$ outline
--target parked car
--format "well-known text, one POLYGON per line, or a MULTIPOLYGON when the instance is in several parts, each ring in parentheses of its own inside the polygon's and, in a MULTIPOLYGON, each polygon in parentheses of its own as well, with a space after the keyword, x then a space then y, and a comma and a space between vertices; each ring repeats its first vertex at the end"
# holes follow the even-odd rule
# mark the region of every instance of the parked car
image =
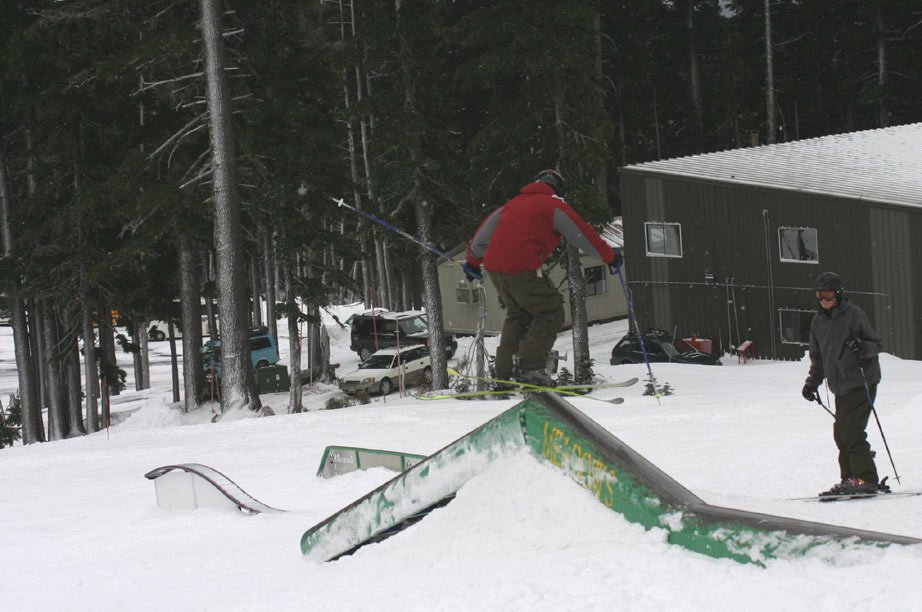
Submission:
MULTIPOLYGON (((150 341, 158 342, 167 340, 168 336, 169 326, 168 322, 157 320, 152 320, 149 325, 147 334, 150 341)), ((202 322, 201 328, 203 337, 209 336, 208 319, 207 315, 202 314, 201 318, 202 322)), ((177 320, 174 326, 174 336, 177 340, 183 338, 183 329, 177 320)))
MULTIPOLYGON (((249 343, 253 368, 261 368, 276 364, 279 360, 279 354, 277 344, 274 338, 270 335, 265 327, 250 330, 249 343)), ((211 373, 213 363, 217 376, 221 376, 221 340, 213 339, 206 342, 202 347, 203 357, 203 367, 207 375, 211 373)))
POLYGON ((431 360, 428 347, 416 345, 399 350, 392 348, 379 350, 360 363, 357 370, 343 376, 340 381, 340 389, 347 393, 353 394, 361 391, 386 395, 399 385, 399 378, 403 376, 404 386, 415 386, 421 384, 430 384, 432 380, 431 360))
MULTIPOLYGON (((661 362, 684 363, 708 365, 722 365, 716 355, 702 352, 682 339, 662 330, 647 330, 641 334, 650 362, 661 362)), ((631 333, 624 336, 615 346, 612 351, 610 364, 615 365, 637 363, 644 363, 643 353, 636 334, 631 333)))
MULTIPOLYGON (((350 324, 350 350, 355 351, 363 361, 376 351, 387 348, 401 348, 411 345, 428 345, 428 330, 425 315, 422 311, 389 312, 378 309, 353 315, 347 320, 350 324)), ((447 358, 453 357, 459 345, 452 334, 446 333, 445 338, 447 358)))

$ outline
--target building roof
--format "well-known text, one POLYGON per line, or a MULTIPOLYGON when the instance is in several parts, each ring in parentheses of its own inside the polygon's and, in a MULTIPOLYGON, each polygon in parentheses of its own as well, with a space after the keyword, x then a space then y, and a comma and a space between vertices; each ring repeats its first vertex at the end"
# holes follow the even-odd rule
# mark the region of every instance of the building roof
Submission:
POLYGON ((619 216, 614 219, 608 224, 602 227, 599 233, 605 242, 614 248, 622 248, 624 245, 623 218, 619 216))
POLYGON ((650 162, 626 166, 624 170, 678 176, 745 185, 753 185, 922 208, 922 123, 906 125, 834 135, 779 144, 766 145, 650 162))

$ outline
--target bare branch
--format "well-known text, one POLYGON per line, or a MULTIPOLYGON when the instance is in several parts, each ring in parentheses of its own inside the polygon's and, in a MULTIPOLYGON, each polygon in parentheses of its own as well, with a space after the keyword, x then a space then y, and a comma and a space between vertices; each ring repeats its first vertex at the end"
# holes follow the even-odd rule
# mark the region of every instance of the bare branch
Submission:
POLYGON ((204 76, 204 72, 197 72, 170 79, 167 79, 154 82, 145 83, 142 75, 141 86, 131 95, 137 95, 144 91, 169 83, 173 83, 195 78, 200 78, 204 76))
POLYGON ((171 136, 153 152, 148 157, 148 159, 152 159, 161 153, 176 140, 184 138, 191 129, 196 131, 201 128, 207 115, 207 111, 198 115, 188 122, 177 132, 171 136), (197 123, 199 126, 195 127, 197 123))

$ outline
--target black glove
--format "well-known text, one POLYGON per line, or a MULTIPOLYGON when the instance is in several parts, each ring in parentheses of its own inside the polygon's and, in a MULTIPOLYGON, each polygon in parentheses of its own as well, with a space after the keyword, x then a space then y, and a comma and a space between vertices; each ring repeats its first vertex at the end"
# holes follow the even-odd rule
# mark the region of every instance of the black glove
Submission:
POLYGON ((614 248, 615 257, 608 265, 611 275, 617 275, 623 263, 623 256, 622 252, 620 248, 614 248))
POLYGON ((473 266, 465 261, 461 266, 468 280, 472 282, 479 280, 482 280, 482 274, 480 266, 473 266))
POLYGON ((819 401, 818 387, 807 381, 802 390, 802 394, 804 398, 808 401, 819 401))
POLYGON ((850 336, 852 337, 847 338, 844 343, 847 348, 853 353, 860 356, 865 350, 863 340, 855 336, 850 336))

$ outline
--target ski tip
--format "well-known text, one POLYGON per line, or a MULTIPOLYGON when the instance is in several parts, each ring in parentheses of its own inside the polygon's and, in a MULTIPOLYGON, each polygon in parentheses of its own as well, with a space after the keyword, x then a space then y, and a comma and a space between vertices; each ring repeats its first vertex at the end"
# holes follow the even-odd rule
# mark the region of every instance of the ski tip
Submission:
POLYGON ((618 397, 610 400, 609 399, 609 403, 617 405, 619 404, 623 404, 625 402, 624 398, 620 397, 618 397))

